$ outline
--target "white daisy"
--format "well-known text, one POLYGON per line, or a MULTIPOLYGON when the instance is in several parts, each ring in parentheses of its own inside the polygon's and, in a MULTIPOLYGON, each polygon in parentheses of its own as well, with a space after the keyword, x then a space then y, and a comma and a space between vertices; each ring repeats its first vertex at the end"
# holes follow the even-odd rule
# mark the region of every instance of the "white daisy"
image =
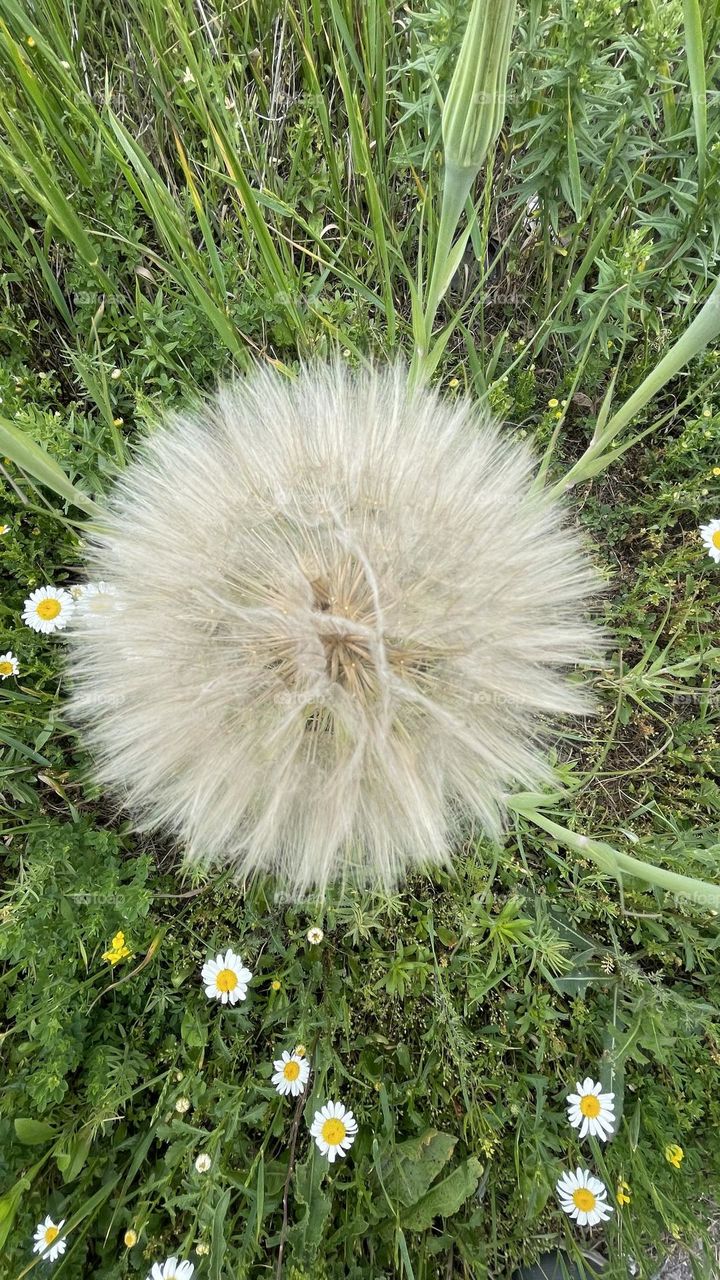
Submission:
POLYGON ((10 650, 8 652, 0 656, 0 679, 5 680, 9 675, 17 676, 19 669, 18 660, 10 650))
POLYGON ((22 619, 33 630, 47 634, 66 627, 75 606, 71 594, 63 588, 48 586, 34 590, 24 604, 22 619))
POLYGON ((309 1062, 296 1051, 291 1054, 287 1050, 282 1053, 281 1059, 272 1061, 276 1072, 271 1078, 279 1094, 297 1096, 303 1092, 308 1080, 310 1071, 309 1062))
POLYGON ((190 1280, 194 1273, 194 1265, 186 1261, 180 1261, 174 1256, 167 1259, 163 1264, 157 1263, 153 1264, 150 1275, 146 1280, 190 1280))
POLYGON ((64 1223, 64 1219, 58 1223, 54 1223, 51 1217, 47 1216, 45 1220, 37 1226, 34 1236, 33 1252, 41 1254, 44 1260, 52 1262, 66 1251, 66 1240, 59 1237, 64 1223))
POLYGON ((322 1154, 326 1155, 329 1162, 333 1163, 337 1155, 344 1156, 354 1142, 358 1127, 351 1110, 347 1110, 340 1102, 329 1101, 315 1114, 310 1132, 322 1154))
POLYGON ((85 584, 71 590, 78 604, 78 614, 83 617, 103 617, 118 610, 117 590, 114 585, 102 582, 85 584))
POLYGON ((224 1004, 229 1002, 234 1005, 237 1001, 246 999, 247 985, 252 977, 251 971, 244 967, 239 956, 229 948, 224 955, 218 954, 214 960, 209 960, 202 968, 201 975, 207 997, 218 999, 224 1004))
POLYGON ((706 525, 700 527, 700 534, 710 556, 716 563, 720 563, 720 519, 712 520, 706 525))
POLYGON ((567 1095, 568 1111, 568 1119, 572 1126, 580 1129, 580 1137, 584 1138, 587 1134, 605 1141, 612 1136, 615 1128, 614 1093, 601 1093, 601 1084, 588 1077, 581 1083, 578 1081, 576 1085, 577 1092, 567 1095))
POLYGON ((323 930, 318 927, 313 927, 308 930, 306 937, 309 943, 313 945, 318 945, 323 941, 324 935, 323 930))
POLYGON ((578 1167, 575 1173, 564 1173, 555 1185, 562 1209, 581 1226, 594 1226, 598 1223, 606 1220, 613 1211, 613 1206, 607 1203, 607 1191, 602 1181, 591 1175, 589 1170, 582 1170, 578 1167))

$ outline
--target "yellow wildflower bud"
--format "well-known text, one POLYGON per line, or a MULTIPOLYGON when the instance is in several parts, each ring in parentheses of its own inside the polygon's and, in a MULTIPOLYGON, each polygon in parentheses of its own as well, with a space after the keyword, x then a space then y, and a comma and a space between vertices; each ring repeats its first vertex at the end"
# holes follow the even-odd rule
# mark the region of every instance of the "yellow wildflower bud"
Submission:
POLYGON ((665 1159, 678 1170, 684 1157, 684 1151, 678 1144, 668 1144, 665 1149, 665 1159))
POLYGON ((136 1232, 132 1229, 128 1229, 125 1233, 123 1238, 125 1246, 129 1249, 133 1247, 137 1242, 138 1237, 136 1232))
POLYGON ((623 1206, 630 1203, 631 1197, 630 1187, 626 1181, 620 1180, 617 1186, 616 1197, 618 1205, 622 1207, 623 1206))

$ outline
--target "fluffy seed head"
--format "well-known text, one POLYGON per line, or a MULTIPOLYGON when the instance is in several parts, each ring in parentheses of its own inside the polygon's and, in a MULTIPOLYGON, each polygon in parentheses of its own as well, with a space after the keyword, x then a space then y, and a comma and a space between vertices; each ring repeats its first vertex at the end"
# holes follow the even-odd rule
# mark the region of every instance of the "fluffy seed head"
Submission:
POLYGON ((230 861, 240 875, 273 870, 287 887, 301 891, 346 877, 391 885, 409 865, 444 862, 468 818, 493 838, 501 833, 505 792, 516 786, 533 789, 550 775, 539 745, 544 716, 587 711, 586 693, 566 672, 598 652, 598 633, 583 618, 583 607, 596 584, 585 555, 557 505, 532 488, 532 454, 463 398, 450 403, 428 390, 410 392, 402 367, 354 375, 335 365, 302 369, 294 381, 263 368, 159 429, 119 481, 89 552, 88 575, 106 584, 108 608, 89 618, 79 609, 71 627, 72 711, 87 732, 101 782, 132 811, 140 827, 169 829, 194 859, 230 861))

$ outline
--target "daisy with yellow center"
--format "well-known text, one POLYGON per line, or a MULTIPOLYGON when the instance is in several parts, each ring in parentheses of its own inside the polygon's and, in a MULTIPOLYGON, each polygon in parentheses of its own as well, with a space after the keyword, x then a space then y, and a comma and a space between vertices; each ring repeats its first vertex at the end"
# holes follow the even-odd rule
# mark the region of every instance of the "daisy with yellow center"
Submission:
POLYGON ((72 597, 66 589, 48 586, 39 588, 32 592, 24 604, 22 618, 26 625, 36 631, 48 634, 66 627, 75 607, 72 597))
POLYGON ((0 523, 0 536, 3 536, 9 532, 10 528, 9 524, 0 523))
POLYGON ((207 962, 202 968, 201 975, 207 998, 220 1000, 224 1004, 234 1004, 246 998, 248 984, 252 977, 251 971, 244 967, 240 958, 232 949, 227 949, 225 954, 218 953, 215 959, 207 962))
POLYGON ((699 531, 706 549, 711 557, 716 563, 720 563, 720 519, 716 519, 701 527, 699 531))
POLYGON ((194 1273, 194 1265, 189 1262, 179 1260, 174 1256, 169 1258, 163 1263, 154 1263, 148 1280, 191 1280, 194 1273))
POLYGON ((358 1128, 357 1123, 351 1110, 346 1110, 342 1103, 330 1101, 315 1113, 310 1132, 322 1154, 327 1156, 328 1162, 333 1163, 338 1155, 344 1156, 354 1142, 358 1128))
POLYGON ((103 953, 102 959, 109 961, 111 965, 115 965, 131 955, 131 953, 125 942, 125 936, 123 932, 119 930, 113 938, 109 949, 103 953))
POLYGON ((8 652, 0 656, 0 679, 4 680, 10 676, 17 676, 19 669, 18 660, 10 650, 8 652))
POLYGON ((678 1170, 684 1157, 684 1151, 678 1144, 668 1144, 665 1149, 665 1159, 678 1170))
POLYGON ((82 584, 72 589, 72 593, 77 602, 78 608, 78 616, 85 618, 97 618, 106 616, 118 611, 117 589, 111 584, 101 581, 97 583, 82 584))
POLYGON ((580 1137, 593 1136, 605 1141, 612 1136, 615 1128, 614 1093, 603 1093, 601 1084, 594 1081, 588 1076, 581 1084, 578 1080, 576 1086, 577 1092, 567 1096, 568 1110, 568 1119, 572 1126, 580 1130, 580 1137))
POLYGON ((52 1262, 66 1251, 66 1240, 59 1237, 65 1220, 55 1223, 49 1215, 44 1221, 38 1225, 34 1234, 33 1252, 41 1254, 44 1260, 52 1262))
POLYGON ((577 1168, 575 1172, 564 1173, 556 1184, 556 1189, 563 1211, 578 1222, 579 1226, 594 1226, 608 1218, 613 1211, 613 1207, 607 1201, 607 1191, 602 1181, 591 1175, 590 1171, 577 1168))
POLYGON ((308 1081, 310 1070, 308 1061, 295 1050, 292 1054, 287 1051, 283 1052, 281 1058, 272 1062, 275 1072, 272 1077, 272 1082, 279 1094, 297 1096, 303 1092, 308 1081))
POLYGON ((318 927, 311 927, 306 934, 308 942, 312 945, 318 945, 323 941, 324 935, 323 930, 318 927))

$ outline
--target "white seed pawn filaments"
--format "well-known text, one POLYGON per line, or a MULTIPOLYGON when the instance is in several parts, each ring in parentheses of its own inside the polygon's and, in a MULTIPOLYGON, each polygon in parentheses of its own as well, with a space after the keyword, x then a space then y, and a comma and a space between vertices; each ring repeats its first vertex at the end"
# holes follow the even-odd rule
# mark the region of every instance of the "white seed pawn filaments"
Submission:
POLYGON ((467 400, 444 401, 430 390, 410 391, 402 368, 353 375, 337 364, 301 371, 293 381, 264 368, 156 432, 116 486, 90 554, 88 576, 111 590, 116 607, 89 620, 78 609, 70 627, 74 689, 72 708, 96 756, 98 777, 145 829, 163 828, 176 836, 192 858, 231 862, 239 875, 270 871, 299 893, 343 877, 393 885, 408 867, 446 861, 469 821, 495 839, 501 832, 508 789, 535 790, 552 776, 540 748, 540 724, 548 716, 587 711, 588 697, 566 669, 597 657, 601 641, 582 615, 596 582, 576 535, 565 527, 562 510, 532 487, 533 458, 467 400))

